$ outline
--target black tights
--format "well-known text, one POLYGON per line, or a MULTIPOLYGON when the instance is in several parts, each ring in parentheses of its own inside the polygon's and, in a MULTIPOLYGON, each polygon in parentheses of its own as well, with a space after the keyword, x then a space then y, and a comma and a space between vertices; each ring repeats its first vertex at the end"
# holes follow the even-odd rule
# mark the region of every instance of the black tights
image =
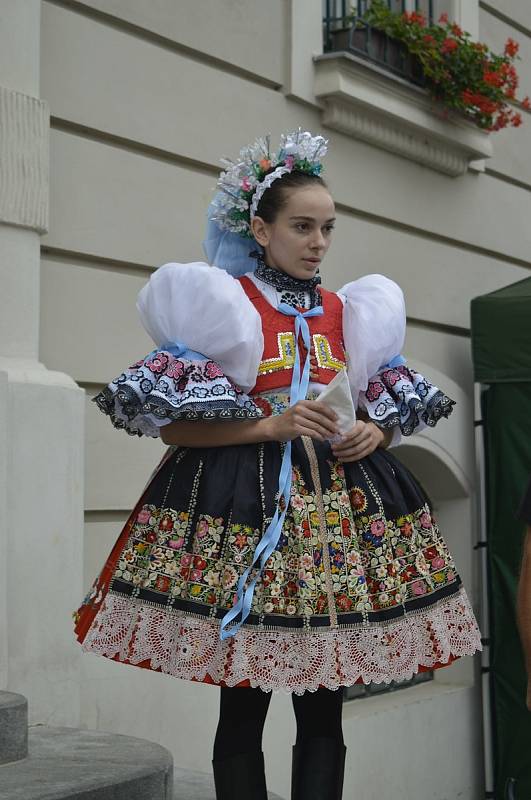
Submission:
MULTIPOLYGON (((237 754, 260 751, 262 747, 262 735, 265 721, 271 698, 271 692, 265 692, 258 688, 233 688, 221 687, 220 714, 214 745, 214 760, 220 760, 237 754)), ((291 694, 297 725, 297 746, 312 738, 331 738, 343 745, 342 722, 342 712, 343 692, 342 687, 335 691, 321 688, 314 692, 307 691, 302 695, 291 694)))

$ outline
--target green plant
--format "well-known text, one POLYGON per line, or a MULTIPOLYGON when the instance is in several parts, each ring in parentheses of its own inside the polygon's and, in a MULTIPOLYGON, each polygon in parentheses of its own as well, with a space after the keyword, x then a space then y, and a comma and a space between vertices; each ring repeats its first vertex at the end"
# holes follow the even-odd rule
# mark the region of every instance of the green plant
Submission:
MULTIPOLYGON (((402 42, 419 61, 426 79, 426 86, 432 97, 444 107, 446 116, 450 109, 461 112, 479 127, 488 131, 497 131, 510 125, 517 127, 522 124, 522 115, 510 104, 516 102, 516 90, 518 86, 518 76, 513 62, 517 57, 519 46, 513 39, 508 38, 502 56, 492 52, 486 44, 472 41, 471 35, 454 22, 450 22, 447 14, 441 15, 438 24, 427 25, 425 17, 418 12, 406 12, 399 14, 391 11, 382 0, 373 0, 360 22, 356 14, 351 15, 361 24, 367 24, 386 33, 390 37, 402 42)), ((528 96, 521 101, 522 109, 531 110, 531 103, 528 96)))

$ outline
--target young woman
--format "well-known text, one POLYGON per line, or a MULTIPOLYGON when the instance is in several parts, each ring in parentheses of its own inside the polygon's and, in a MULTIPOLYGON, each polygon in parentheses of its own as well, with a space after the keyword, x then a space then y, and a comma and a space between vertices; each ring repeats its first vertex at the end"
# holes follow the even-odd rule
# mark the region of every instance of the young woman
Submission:
POLYGON ((267 139, 242 150, 238 162, 227 162, 210 215, 206 249, 210 264, 168 264, 157 270, 139 296, 138 310, 158 349, 120 374, 95 400, 115 425, 133 434, 159 435, 170 447, 141 496, 93 588, 77 613, 77 635, 84 649, 126 663, 221 686, 221 708, 212 761, 218 799, 266 799, 261 737, 272 689, 291 692, 297 724, 292 773, 292 800, 337 800, 342 794, 345 752, 341 724, 343 685, 407 679, 420 670, 438 668, 481 648, 479 631, 465 592, 421 487, 387 448, 401 436, 450 414, 453 402, 399 357, 405 333, 405 311, 400 287, 379 274, 348 282, 337 294, 320 287, 319 269, 330 244, 335 221, 334 201, 319 174, 327 142, 302 131, 282 136, 279 152, 272 153, 267 139), (344 378, 358 416, 345 428, 341 411, 316 398, 335 377, 344 378))

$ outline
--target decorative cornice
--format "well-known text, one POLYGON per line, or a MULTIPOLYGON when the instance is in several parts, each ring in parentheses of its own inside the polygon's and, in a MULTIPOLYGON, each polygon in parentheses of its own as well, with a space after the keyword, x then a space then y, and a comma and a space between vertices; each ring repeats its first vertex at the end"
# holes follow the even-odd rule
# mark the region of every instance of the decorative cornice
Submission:
POLYGON ((47 104, 41 100, 0 86, 0 223, 8 224, 32 229, 40 233, 45 233, 48 228, 49 202, 48 198, 49 178, 49 113, 47 104))
POLYGON ((361 108, 340 99, 325 100, 322 120, 324 125, 362 140, 453 176, 463 174, 468 166, 468 160, 464 155, 415 134, 405 126, 393 124, 366 108, 361 108))
POLYGON ((488 134, 469 122, 458 117, 443 119, 434 112, 432 103, 425 91, 392 74, 349 53, 332 53, 315 57, 315 93, 323 107, 322 121, 324 125, 414 161, 451 176, 464 174, 472 162, 491 157, 492 145, 488 134))

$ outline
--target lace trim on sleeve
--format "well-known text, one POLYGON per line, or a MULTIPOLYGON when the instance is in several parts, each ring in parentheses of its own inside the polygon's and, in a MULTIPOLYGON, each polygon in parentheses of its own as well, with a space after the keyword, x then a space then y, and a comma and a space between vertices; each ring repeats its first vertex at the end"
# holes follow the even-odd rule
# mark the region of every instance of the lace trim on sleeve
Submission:
POLYGON ((173 421, 242 420, 261 418, 263 414, 253 401, 227 378, 217 363, 211 360, 191 359, 175 356, 167 350, 158 350, 132 365, 105 387, 93 400, 104 414, 108 415, 114 427, 124 430, 131 435, 158 437, 160 427, 173 421))
POLYGON ((393 369, 382 369, 369 380, 367 389, 361 393, 361 401, 372 420, 385 429, 399 427, 402 434, 408 436, 425 426, 434 427, 442 417, 447 418, 451 413, 456 402, 447 397, 437 386, 432 384, 421 374, 403 364, 393 369))

